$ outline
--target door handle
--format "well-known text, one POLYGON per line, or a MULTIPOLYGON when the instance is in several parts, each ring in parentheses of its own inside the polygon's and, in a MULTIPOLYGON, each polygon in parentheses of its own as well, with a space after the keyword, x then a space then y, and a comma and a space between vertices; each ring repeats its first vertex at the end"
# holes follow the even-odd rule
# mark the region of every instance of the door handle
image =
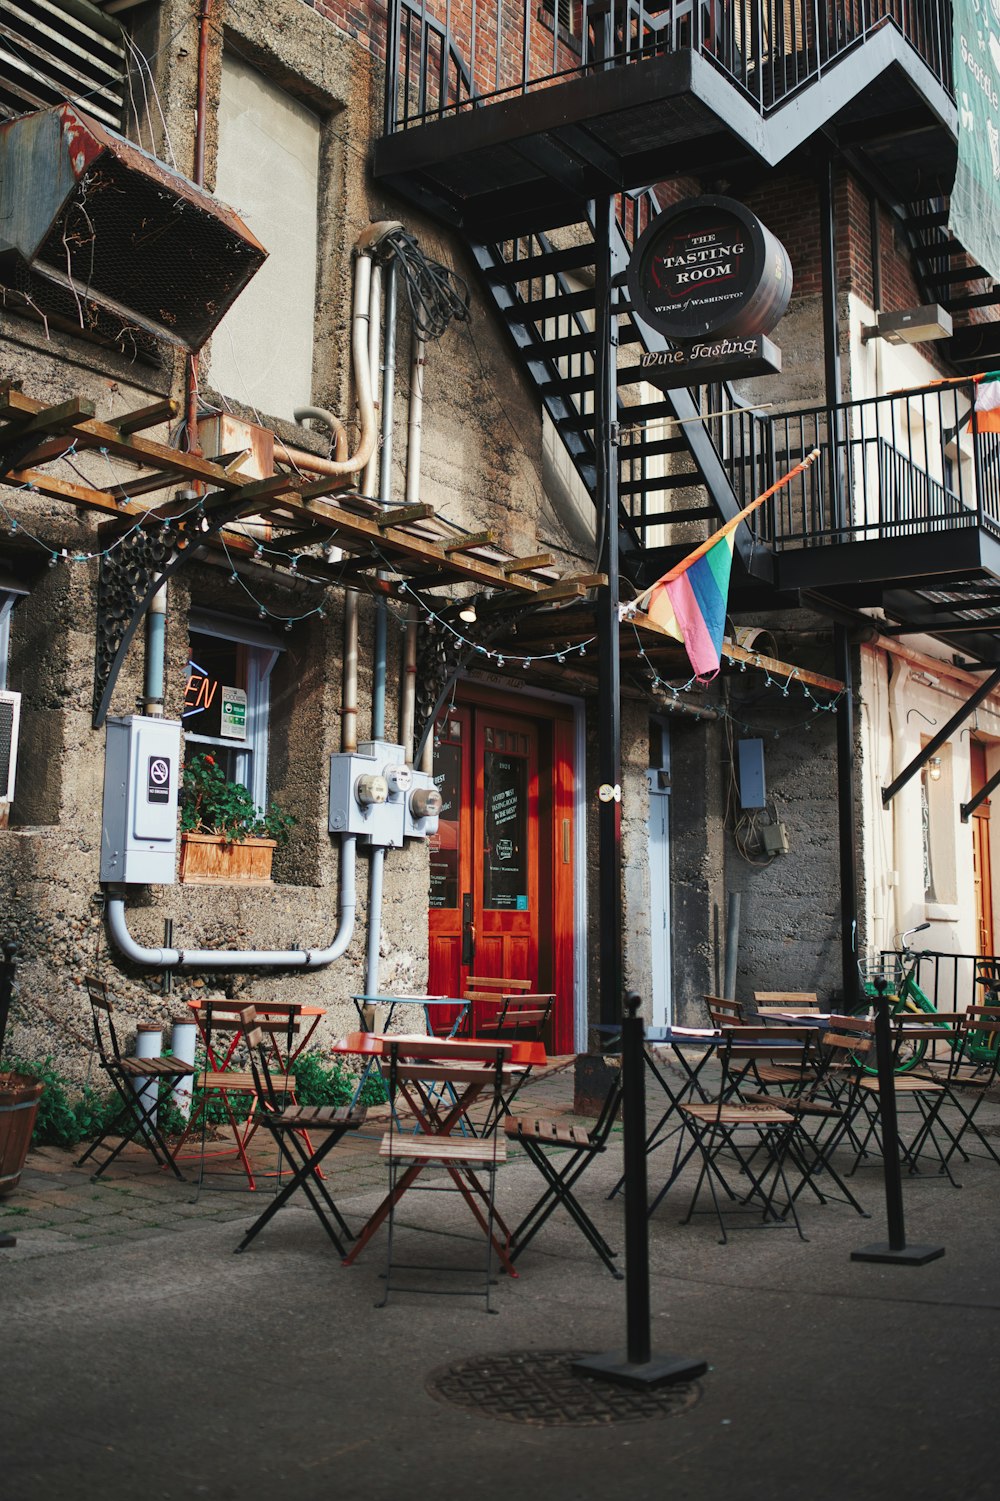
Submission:
POLYGON ((468 968, 474 962, 475 946, 475 929, 473 921, 473 899, 471 893, 464 893, 462 901, 462 941, 461 962, 464 967, 468 968))

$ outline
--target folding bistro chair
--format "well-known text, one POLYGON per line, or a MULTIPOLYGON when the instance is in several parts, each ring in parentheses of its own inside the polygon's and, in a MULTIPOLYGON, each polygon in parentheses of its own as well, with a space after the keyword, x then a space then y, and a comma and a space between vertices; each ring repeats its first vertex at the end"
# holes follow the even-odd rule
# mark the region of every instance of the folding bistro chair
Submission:
MULTIPOLYGON (((943 1128, 950 1139, 942 1171, 956 1151, 964 1161, 969 1158, 961 1143, 967 1132, 971 1132, 995 1163, 1000 1166, 1000 1156, 974 1119, 989 1089, 995 1087, 1000 1059, 1000 1006, 973 1006, 958 1019, 957 1036, 948 1039, 948 1057, 940 1059, 924 1060, 914 1071, 919 1077, 931 1079, 945 1090, 945 1104, 958 1114, 958 1122, 942 1119, 943 1128)), ((914 1146, 919 1153, 919 1140, 914 1146)))
POLYGON ((525 979, 514 980, 501 977, 470 976, 466 980, 464 998, 469 1004, 463 1024, 463 1035, 479 1036, 482 1027, 488 1027, 493 1024, 507 997, 515 997, 532 991, 532 981, 525 979))
POLYGON ((241 1011, 241 1023, 248 1053, 256 1103, 255 1123, 269 1132, 278 1148, 279 1162, 286 1157, 293 1173, 246 1233, 236 1251, 242 1251, 301 1187, 340 1256, 347 1254, 334 1226, 334 1221, 348 1241, 354 1238, 329 1192, 319 1170, 322 1161, 348 1131, 357 1129, 365 1120, 366 1106, 304 1106, 295 1104, 285 1075, 274 1077, 269 1066, 269 1043, 257 1020, 255 1008, 250 1006, 241 1011), (316 1135, 320 1145, 312 1147, 311 1136, 316 1135))
POLYGON ((849 1204, 863 1217, 870 1217, 832 1164, 833 1152, 846 1135, 858 1146, 852 1123, 859 1106, 858 1082, 874 1041, 874 1022, 867 1018, 832 1015, 818 1043, 815 1075, 804 1075, 801 1090, 777 1097, 740 1091, 740 1098, 747 1103, 776 1103, 796 1117, 799 1129, 789 1144, 789 1156, 802 1176, 792 1195, 793 1202, 807 1186, 821 1204, 837 1199, 837 1195, 825 1191, 816 1181, 824 1172, 841 1193, 839 1201, 849 1204))
POLYGON ((805 1240, 783 1166, 799 1121, 782 1099, 742 1101, 738 1090, 748 1076, 770 1060, 781 1060, 774 1065, 790 1071, 798 1067, 800 1082, 804 1075, 806 1045, 795 1029, 745 1026, 731 1028, 719 1053, 721 1076, 719 1093, 715 1101, 681 1103, 678 1108, 703 1162, 684 1223, 691 1222, 704 1182, 708 1182, 724 1245, 728 1238, 719 1191, 743 1210, 754 1200, 760 1201, 760 1226, 787 1226, 789 1213, 800 1238, 805 1240), (736 1193, 727 1178, 723 1168, 729 1157, 748 1186, 736 1193), (774 1205, 779 1186, 784 1193, 785 1208, 780 1214, 774 1205), (764 1158, 763 1168, 754 1165, 760 1153, 764 1158))
POLYGON ((545 1180, 545 1190, 511 1235, 511 1260, 515 1262, 557 1207, 564 1207, 613 1276, 620 1280, 623 1274, 614 1263, 614 1253, 573 1193, 574 1186, 595 1157, 604 1151, 621 1103, 622 1086, 619 1074, 610 1087, 598 1119, 591 1130, 551 1120, 529 1117, 507 1118, 503 1124, 508 1141, 519 1144, 545 1180), (549 1156, 545 1147, 561 1149, 562 1155, 549 1156))
POLYGON ((109 1124, 77 1161, 80 1166, 104 1145, 109 1153, 93 1172, 94 1179, 98 1178, 131 1141, 136 1141, 147 1149, 161 1166, 168 1167, 183 1182, 183 1176, 157 1123, 159 1086, 164 1083, 172 1089, 179 1080, 194 1074, 194 1067, 172 1056, 141 1058, 121 1053, 113 1016, 114 1008, 104 982, 88 975, 85 981, 91 1005, 93 1026, 99 1060, 118 1096, 121 1107, 109 1124), (137 1091, 136 1085, 139 1080, 149 1080, 149 1090, 137 1091), (111 1149, 107 1138, 117 1135, 122 1139, 111 1149))
POLYGON ((814 1012, 819 1010, 819 1001, 816 992, 782 991, 772 991, 754 990, 754 1000, 758 1014, 776 1011, 789 1012, 814 1012))
MULTIPOLYGON (((492 1021, 480 1027, 477 1036, 498 1041, 523 1041, 542 1042, 556 999, 554 994, 520 994, 504 996, 500 1011, 492 1021)), ((501 1115, 509 1115, 514 1097, 529 1076, 532 1065, 528 1064, 513 1070, 513 1086, 506 1090, 501 1105, 501 1115)), ((490 1113, 482 1128, 482 1134, 488 1134, 496 1124, 490 1113)))
POLYGON ((391 1107, 401 1092, 415 1115, 420 1134, 400 1132, 394 1108, 390 1110, 389 1127, 379 1150, 389 1167, 389 1195, 363 1231, 357 1250, 388 1213, 388 1230, 385 1293, 377 1307, 385 1307, 391 1291, 471 1296, 469 1289, 419 1286, 393 1281, 393 1271, 468 1272, 468 1267, 394 1261, 396 1206, 406 1191, 459 1192, 486 1237, 484 1296, 489 1313, 494 1250, 507 1271, 516 1276, 507 1248, 510 1233, 495 1208, 496 1168, 506 1160, 506 1143, 495 1131, 487 1138, 455 1135, 455 1129, 478 1097, 489 1094, 491 1111, 496 1117, 502 1097, 504 1063, 511 1045, 456 1039, 446 1042, 431 1038, 388 1038, 388 1093, 391 1107), (445 1167, 452 1185, 416 1183, 419 1176, 429 1164, 445 1167))
MULTIPOLYGON (((248 1153, 248 1147, 259 1125, 253 1107, 243 1122, 239 1118, 244 1097, 255 1097, 255 1082, 252 1069, 239 1067, 237 1050, 243 1035, 242 1013, 245 1008, 233 1001, 208 999, 195 1012, 206 1057, 206 1065, 194 1079, 197 1097, 187 1125, 178 1143, 179 1152, 200 1126, 200 1150, 190 1158, 199 1162, 198 1188, 203 1186, 206 1161, 235 1156, 239 1158, 251 1192, 256 1189, 256 1180, 248 1153), (207 1151, 207 1132, 209 1109, 213 1101, 220 1105, 233 1135, 233 1144, 212 1152, 207 1151)), ((278 1037, 285 1039, 286 1057, 290 1056, 300 1027, 300 1006, 282 1002, 278 1018, 259 1016, 255 1025, 268 1039, 271 1062, 275 1061, 275 1044, 278 1037)))
MULTIPOLYGON (((894 1072, 893 1084, 900 1127, 899 1144, 900 1156, 912 1176, 920 1173, 918 1159, 927 1143, 932 1146, 940 1164, 940 1168, 954 1187, 959 1187, 948 1166, 951 1150, 946 1153, 938 1135, 939 1131, 953 1140, 941 1116, 941 1110, 949 1095, 944 1083, 913 1070, 906 1072, 894 1072), (903 1142, 901 1129, 907 1100, 911 1102, 919 1119, 918 1127, 909 1144, 903 1142)), ((852 1173, 856 1169, 870 1142, 874 1140, 881 1152, 881 1100, 879 1078, 863 1070, 855 1085, 860 1108, 856 1116, 866 1118, 867 1130, 860 1144, 852 1173)), ((905 1011, 891 1017, 894 1033, 894 1057, 899 1057, 901 1049, 912 1037, 914 1028, 926 1029, 929 1038, 936 1033, 946 1040, 951 1034, 941 1015, 933 1013, 911 1013, 905 1011)))

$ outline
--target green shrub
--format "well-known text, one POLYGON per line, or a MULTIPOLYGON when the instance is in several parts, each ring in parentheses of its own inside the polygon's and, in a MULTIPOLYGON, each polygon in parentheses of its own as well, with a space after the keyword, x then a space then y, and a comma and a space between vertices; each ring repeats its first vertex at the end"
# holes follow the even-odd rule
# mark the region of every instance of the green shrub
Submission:
POLYGON ((111 1091, 98 1091, 88 1084, 80 1093, 53 1065, 51 1057, 40 1061, 14 1058, 4 1064, 12 1070, 40 1080, 45 1086, 40 1097, 31 1146, 53 1146, 69 1148, 101 1132, 113 1117, 120 1103, 111 1091), (77 1093, 77 1099, 71 1100, 71 1092, 77 1093))
MULTIPOLYGON (((300 1054, 293 1065, 297 1101, 304 1105, 346 1105, 352 1101, 357 1079, 337 1062, 330 1065, 324 1062, 321 1054, 313 1051, 300 1054)), ((366 1081, 360 1100, 365 1104, 383 1103, 387 1097, 383 1081, 374 1069, 366 1081)))

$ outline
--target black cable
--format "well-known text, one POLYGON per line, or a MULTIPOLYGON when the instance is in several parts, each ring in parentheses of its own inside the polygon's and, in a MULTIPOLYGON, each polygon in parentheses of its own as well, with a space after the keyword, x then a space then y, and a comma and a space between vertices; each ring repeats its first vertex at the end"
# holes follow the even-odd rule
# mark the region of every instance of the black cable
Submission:
POLYGON ((421 250, 415 238, 406 230, 393 230, 384 237, 383 244, 396 258, 416 329, 425 340, 436 340, 442 336, 452 320, 461 322, 468 321, 470 296, 467 283, 450 268, 427 257, 421 250))

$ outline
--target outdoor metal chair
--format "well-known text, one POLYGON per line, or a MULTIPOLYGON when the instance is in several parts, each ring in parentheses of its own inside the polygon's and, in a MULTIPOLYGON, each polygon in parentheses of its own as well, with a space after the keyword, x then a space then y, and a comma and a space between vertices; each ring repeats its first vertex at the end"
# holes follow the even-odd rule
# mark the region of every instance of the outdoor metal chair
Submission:
MULTIPOLYGON (((947 1039, 948 1057, 939 1059, 923 1060, 914 1072, 940 1085, 945 1091, 945 1105, 957 1113, 958 1121, 954 1123, 942 1118, 944 1130, 950 1139, 942 1171, 956 1151, 964 1161, 969 1158, 961 1142, 970 1131, 991 1159, 1000 1166, 1000 1156, 974 1119, 988 1091, 995 1086, 1000 1060, 1000 1006, 972 1006, 959 1018, 955 1034, 947 1039)), ((929 1020, 941 1019, 939 1014, 929 1016, 929 1020)), ((923 1143, 914 1143, 917 1152, 923 1143)))
POLYGON ((591 1130, 553 1120, 531 1117, 508 1118, 503 1124, 508 1141, 519 1144, 545 1181, 544 1191, 511 1235, 511 1260, 516 1261, 557 1207, 565 1209, 615 1278, 621 1279, 623 1275, 613 1260, 616 1255, 573 1193, 574 1186, 593 1160, 604 1151, 621 1103, 622 1088, 620 1074, 610 1086, 599 1116, 591 1130), (547 1149, 559 1149, 551 1157, 547 1149))
MULTIPOLYGON (((250 1189, 255 1190, 256 1180, 248 1150, 259 1123, 252 1107, 244 1119, 245 1098, 255 1096, 255 1083, 252 1069, 241 1067, 237 1051, 243 1032, 242 1003, 211 998, 194 1010, 206 1057, 206 1065, 195 1077, 196 1099, 187 1125, 177 1145, 178 1154, 200 1128, 200 1146, 189 1158, 199 1163, 198 1182, 199 1190, 205 1182, 205 1164, 211 1160, 238 1157, 250 1189), (207 1139, 210 1110, 213 1103, 221 1108, 232 1133, 233 1144, 209 1151, 207 1139)), ((290 1055, 300 1028, 300 1005, 281 1002, 279 1017, 258 1017, 256 1025, 268 1040, 273 1063, 276 1039, 285 1039, 285 1058, 290 1055)))
POLYGON ((160 1166, 167 1167, 183 1182, 183 1176, 175 1160, 176 1152, 170 1148, 157 1122, 160 1086, 174 1087, 179 1080, 194 1075, 194 1067, 172 1056, 142 1057, 122 1054, 114 1020, 114 1008, 105 982, 88 975, 85 982, 90 1001, 96 1046, 101 1066, 118 1096, 120 1108, 109 1123, 76 1162, 79 1167, 105 1146, 108 1152, 92 1174, 96 1180, 116 1160, 127 1145, 133 1141, 148 1150, 160 1166), (108 1138, 120 1136, 118 1144, 112 1148, 108 1138))
POLYGON ((763 1014, 772 1011, 807 1012, 819 1010, 819 1000, 816 992, 754 990, 754 999, 757 1012, 763 1014))
POLYGON ((791 1074, 798 1070, 799 1092, 805 1075, 806 1043, 794 1028, 745 1026, 731 1028, 719 1052, 721 1071, 719 1092, 715 1101, 687 1101, 677 1106, 701 1159, 701 1168, 684 1222, 688 1224, 695 1213, 703 1185, 707 1180, 721 1233, 722 1245, 729 1239, 719 1191, 737 1208, 747 1213, 753 1202, 760 1204, 759 1226, 788 1226, 789 1214, 800 1239, 805 1239, 785 1173, 785 1161, 800 1120, 782 1098, 743 1101, 739 1096, 740 1085, 750 1076, 755 1079, 769 1062, 791 1074), (739 1193, 733 1188, 725 1169, 732 1162, 743 1181, 739 1193), (779 1212, 775 1202, 779 1189, 783 1192, 784 1208, 779 1212), (756 1165, 762 1155, 763 1167, 756 1165))
POLYGON ((248 1055, 256 1103, 255 1124, 269 1132, 278 1148, 279 1164, 286 1157, 293 1173, 245 1234, 236 1250, 242 1252, 290 1198, 301 1188, 341 1257, 347 1254, 334 1226, 349 1240, 354 1239, 319 1172, 322 1161, 348 1131, 355 1130, 366 1120, 366 1106, 305 1106, 294 1103, 285 1075, 274 1076, 269 1065, 269 1038, 258 1022, 254 1006, 243 1008, 240 1019, 248 1055), (316 1136, 319 1144, 313 1148, 311 1137, 316 1136))
MULTIPOLYGON (((386 1076, 390 1104, 389 1127, 379 1150, 389 1169, 389 1191, 384 1209, 389 1215, 384 1297, 377 1306, 384 1307, 392 1291, 470 1296, 469 1288, 418 1285, 394 1280, 394 1272, 469 1273, 466 1266, 395 1261, 396 1206, 406 1191, 459 1192, 485 1236, 486 1252, 482 1295, 489 1313, 494 1250, 507 1271, 516 1276, 508 1251, 509 1232, 495 1208, 496 1170, 507 1159, 506 1143, 495 1130, 487 1137, 468 1137, 455 1132, 475 1101, 488 1094, 490 1112, 495 1120, 500 1112, 505 1064, 511 1045, 460 1039, 389 1038, 386 1076), (400 1130, 394 1105, 400 1092, 412 1110, 419 1132, 412 1134, 400 1130), (443 1166, 451 1180, 450 1185, 417 1182, 425 1167, 443 1166)), ((385 1212, 380 1207, 370 1224, 379 1223, 385 1212)))

